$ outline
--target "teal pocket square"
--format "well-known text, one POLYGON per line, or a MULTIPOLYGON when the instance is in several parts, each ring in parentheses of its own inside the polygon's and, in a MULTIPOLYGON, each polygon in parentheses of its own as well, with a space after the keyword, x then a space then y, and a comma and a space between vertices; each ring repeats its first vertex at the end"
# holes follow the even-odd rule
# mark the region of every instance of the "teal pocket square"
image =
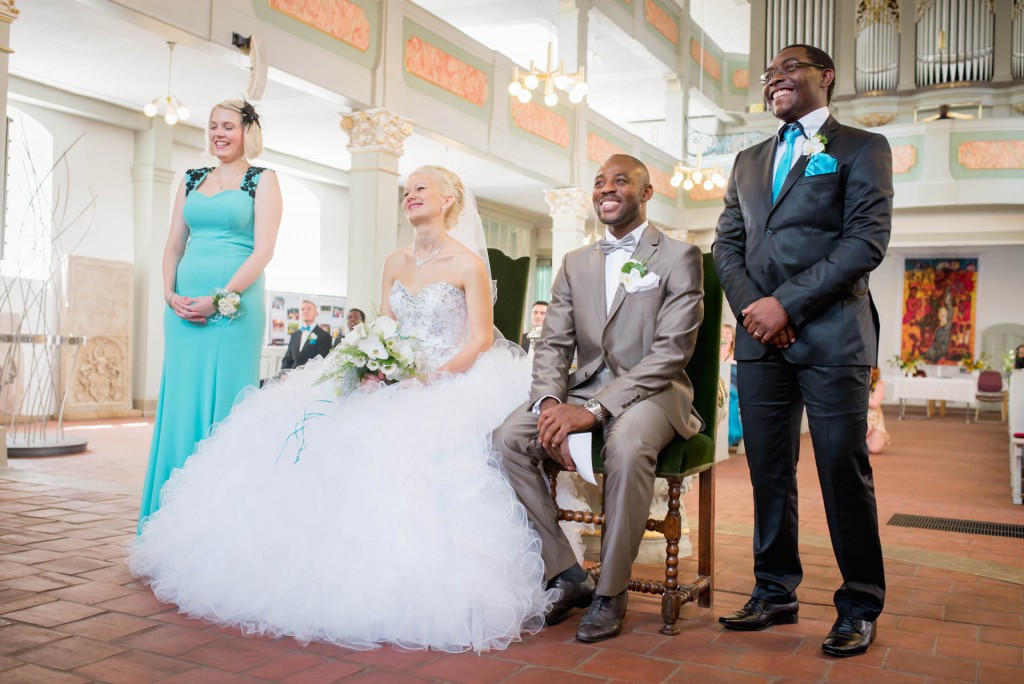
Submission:
POLYGON ((822 174, 833 173, 837 171, 838 163, 835 158, 826 153, 819 153, 810 157, 805 171, 804 176, 813 176, 822 174))

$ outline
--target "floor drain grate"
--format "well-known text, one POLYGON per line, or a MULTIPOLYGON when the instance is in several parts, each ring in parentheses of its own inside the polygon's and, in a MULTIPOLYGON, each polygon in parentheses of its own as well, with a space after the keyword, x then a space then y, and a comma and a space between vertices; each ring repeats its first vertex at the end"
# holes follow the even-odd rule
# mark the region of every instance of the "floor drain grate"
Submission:
POLYGON ((888 520, 888 525, 893 526, 994 536, 1017 538, 1024 538, 1024 525, 976 521, 904 514, 895 514, 888 520))

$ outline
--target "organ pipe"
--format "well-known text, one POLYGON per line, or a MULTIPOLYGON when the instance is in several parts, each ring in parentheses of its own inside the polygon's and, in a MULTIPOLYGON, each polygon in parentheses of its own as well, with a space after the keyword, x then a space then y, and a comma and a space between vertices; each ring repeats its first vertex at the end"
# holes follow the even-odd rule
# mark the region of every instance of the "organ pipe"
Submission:
MULTIPOLYGON (((950 83, 988 81, 992 79, 994 64, 994 47, 995 15, 994 0, 916 0, 916 84, 921 87, 950 83)), ((1017 0, 1016 5, 1024 4, 1017 0)))
POLYGON ((766 44, 765 64, 770 64, 777 53, 790 44, 808 44, 819 48, 832 55, 834 46, 834 30, 835 0, 766 0, 766 44))
POLYGON ((862 0, 858 3, 856 16, 855 79, 855 90, 859 93, 896 90, 898 84, 899 66, 899 0, 862 0))

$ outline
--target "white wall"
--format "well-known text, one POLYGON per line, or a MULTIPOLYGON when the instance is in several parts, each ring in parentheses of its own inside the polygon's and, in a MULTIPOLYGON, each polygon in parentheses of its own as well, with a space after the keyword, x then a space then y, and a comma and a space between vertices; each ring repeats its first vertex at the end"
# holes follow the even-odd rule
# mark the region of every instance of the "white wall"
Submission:
POLYGON ((13 105, 39 121, 54 136, 54 160, 68 149, 67 165, 60 164, 55 173, 54 198, 67 208, 65 223, 70 223, 76 214, 89 205, 95 195, 95 208, 73 224, 63 238, 64 253, 131 262, 133 257, 132 218, 132 189, 131 170, 133 155, 133 131, 20 102, 13 105))

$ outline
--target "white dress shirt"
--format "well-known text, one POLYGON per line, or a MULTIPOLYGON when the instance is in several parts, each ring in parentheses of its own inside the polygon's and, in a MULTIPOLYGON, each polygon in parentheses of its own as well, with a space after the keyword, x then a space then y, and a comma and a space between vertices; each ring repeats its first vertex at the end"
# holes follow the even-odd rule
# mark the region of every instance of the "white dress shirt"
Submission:
MULTIPOLYGON (((619 280, 619 274, 626 261, 632 258, 632 254, 620 249, 605 256, 605 278, 606 312, 610 311, 614 297, 620 285, 619 280)), ((645 221, 629 233, 634 236, 638 248, 640 239, 649 222, 645 221)), ((606 227, 605 240, 611 240, 616 239, 606 227)))
MULTIPOLYGON (((794 152, 792 156, 790 169, 795 166, 802 155, 802 144, 817 133, 829 117, 828 107, 823 107, 809 113, 798 120, 803 127, 804 135, 799 135, 794 142, 794 152)), ((784 141, 778 141, 773 168, 772 178, 774 178, 785 149, 784 141)), ((786 123, 780 122, 776 135, 778 140, 778 132, 786 123)))

